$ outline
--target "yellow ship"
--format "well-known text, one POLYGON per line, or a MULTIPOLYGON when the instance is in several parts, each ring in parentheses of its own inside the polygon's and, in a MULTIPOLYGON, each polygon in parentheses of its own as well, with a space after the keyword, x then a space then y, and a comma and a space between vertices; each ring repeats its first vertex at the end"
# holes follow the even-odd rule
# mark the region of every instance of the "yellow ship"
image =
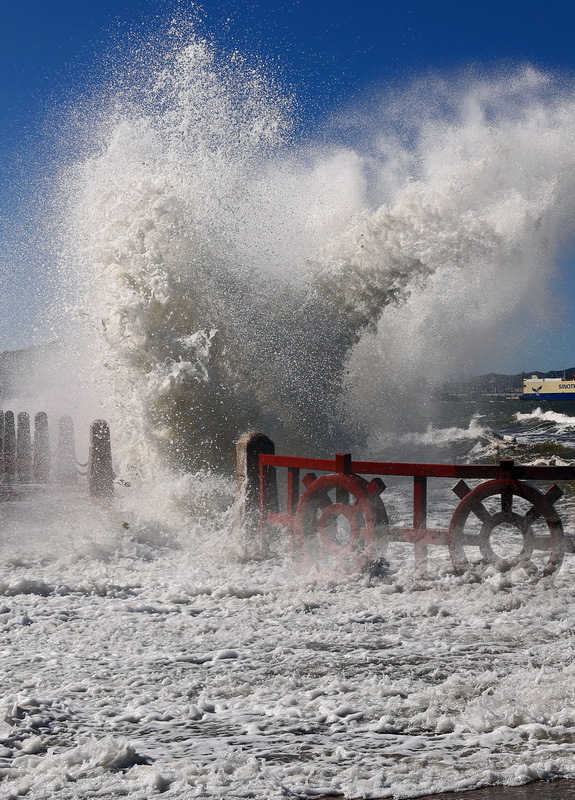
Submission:
POLYGON ((568 378, 540 378, 536 375, 533 375, 529 378, 523 378, 523 393, 519 398, 525 400, 560 401, 575 401, 575 375, 568 378))

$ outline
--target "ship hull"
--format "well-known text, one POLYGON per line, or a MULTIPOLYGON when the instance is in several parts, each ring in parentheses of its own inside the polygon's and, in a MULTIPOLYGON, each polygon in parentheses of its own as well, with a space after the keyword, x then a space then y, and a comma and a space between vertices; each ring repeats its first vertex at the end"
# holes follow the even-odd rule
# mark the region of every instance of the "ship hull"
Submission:
POLYGON ((552 392, 554 393, 524 394, 520 395, 519 399, 523 400, 532 401, 575 401, 575 392, 552 392))

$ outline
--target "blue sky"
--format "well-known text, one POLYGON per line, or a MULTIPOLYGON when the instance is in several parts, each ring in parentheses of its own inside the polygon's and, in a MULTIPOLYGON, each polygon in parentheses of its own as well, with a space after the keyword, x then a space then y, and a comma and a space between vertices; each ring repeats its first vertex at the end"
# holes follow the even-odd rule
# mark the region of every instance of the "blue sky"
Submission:
MULTIPOLYGON (((73 104, 76 98, 89 95, 105 76, 110 51, 116 54, 132 34, 144 39, 173 13, 195 5, 202 32, 212 37, 220 47, 240 50, 260 58, 296 96, 304 129, 315 130, 336 111, 349 105, 382 84, 406 81, 430 70, 448 73, 470 64, 497 66, 527 63, 571 76, 575 73, 575 49, 573 45, 573 7, 570 3, 553 1, 528 7, 524 2, 391 2, 372 0, 320 2, 257 0, 207 0, 203 3, 101 0, 90 5, 71 0, 34 1, 25 4, 3 2, 0 17, 0 206, 2 316, 0 349, 27 345, 31 337, 24 320, 33 316, 43 290, 37 262, 44 257, 35 236, 34 214, 43 201, 38 176, 50 175, 51 135, 59 106, 73 104)), ((575 364, 575 347, 571 347, 569 330, 565 330, 551 345, 542 341, 538 356, 550 359, 541 367, 557 367, 575 364)), ((568 269, 564 292, 575 308, 575 280, 568 269)))

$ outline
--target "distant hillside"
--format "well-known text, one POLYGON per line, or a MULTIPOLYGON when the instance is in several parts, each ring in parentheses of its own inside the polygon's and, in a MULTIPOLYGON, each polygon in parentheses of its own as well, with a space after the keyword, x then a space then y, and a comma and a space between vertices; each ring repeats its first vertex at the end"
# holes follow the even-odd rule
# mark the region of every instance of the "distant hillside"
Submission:
POLYGON ((0 352, 0 404, 13 394, 16 382, 19 376, 36 369, 36 365, 38 361, 43 355, 53 351, 59 347, 57 343, 53 342, 42 345, 17 350, 0 352))
POLYGON ((441 391, 448 394, 475 396, 490 394, 517 394, 521 392, 523 378, 535 374, 539 377, 562 377, 564 373, 568 376, 575 375, 575 366, 564 370, 555 370, 547 372, 540 370, 527 370, 523 373, 512 375, 493 373, 477 376, 461 381, 446 383, 441 387, 441 391))
MULTIPOLYGON (((527 370, 523 373, 512 375, 493 373, 482 375, 459 381, 448 382, 437 388, 440 394, 475 397, 488 394, 512 395, 521 393, 523 378, 535 374, 539 377, 560 377, 564 374, 569 377, 575 376, 575 366, 567 369, 545 372, 541 370, 527 370)), ((15 384, 20 376, 35 369, 39 357, 57 350, 61 346, 56 341, 41 345, 12 351, 0 352, 0 407, 6 398, 13 394, 15 384)))

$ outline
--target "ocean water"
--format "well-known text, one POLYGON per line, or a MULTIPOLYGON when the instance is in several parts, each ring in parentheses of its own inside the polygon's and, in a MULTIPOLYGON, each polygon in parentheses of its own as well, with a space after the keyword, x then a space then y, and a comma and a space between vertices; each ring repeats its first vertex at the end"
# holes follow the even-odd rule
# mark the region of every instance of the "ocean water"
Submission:
POLYGON ((553 461, 558 465, 571 463, 575 457, 575 402, 549 402, 545 403, 499 398, 463 398, 441 397, 434 405, 431 418, 413 426, 416 430, 402 432, 374 431, 372 438, 372 451, 382 460, 414 461, 419 459, 426 462, 445 461, 456 463, 492 463, 502 458, 511 458, 520 463, 547 464, 553 461))
MULTIPOLYGON (((394 543, 376 572, 350 573, 329 562, 302 560, 279 530, 267 560, 248 559, 246 542, 234 526, 233 487, 234 440, 249 429, 267 432, 281 453, 324 456, 343 451, 383 460, 491 463, 503 457, 534 464, 571 464, 575 456, 575 409, 571 406, 444 398, 434 389, 457 374, 480 372, 486 353, 521 351, 524 318, 536 319, 554 302, 553 285, 571 240, 571 202, 575 181, 575 96, 568 84, 528 68, 486 77, 421 80, 317 138, 300 136, 293 104, 264 73, 239 54, 222 54, 183 25, 174 24, 117 70, 114 79, 62 121, 67 146, 46 224, 59 256, 46 299, 45 318, 59 341, 38 356, 38 369, 12 375, 6 409, 74 415, 80 461, 85 462, 88 422, 103 415, 111 425, 117 497, 112 505, 88 503, 84 487, 18 491, 0 503, 0 655, 2 663, 0 777, 7 797, 206 797, 408 797, 498 783, 513 785, 575 774, 575 683, 572 652, 575 563, 569 554, 558 572, 535 581, 529 564, 501 573, 478 564, 457 576, 445 548, 430 548, 426 576, 416 577, 412 547, 394 543)), ((457 502, 448 481, 430 486, 430 524, 445 527, 457 502)), ((390 479, 383 497, 394 525, 410 520, 410 486, 390 479)), ((572 535, 572 490, 555 504, 572 535)))

